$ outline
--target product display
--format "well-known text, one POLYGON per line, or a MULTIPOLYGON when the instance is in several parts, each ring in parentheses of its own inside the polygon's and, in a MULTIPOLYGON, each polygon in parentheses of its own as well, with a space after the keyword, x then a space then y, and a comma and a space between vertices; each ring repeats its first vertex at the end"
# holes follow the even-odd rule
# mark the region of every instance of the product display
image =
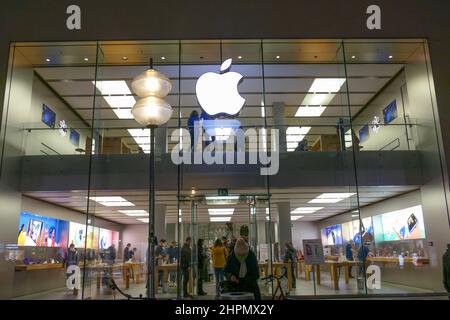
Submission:
POLYGON ((397 107, 396 100, 394 100, 384 109, 383 110, 384 123, 387 124, 388 124, 392 121, 398 117, 397 107))
POLYGON ((53 128, 55 128, 56 117, 56 113, 50 109, 47 105, 43 104, 42 109, 42 115, 41 119, 43 123, 45 123, 48 127, 53 128))
POLYGON ((361 244, 361 238, 363 242, 373 241, 374 237, 374 230, 371 216, 366 218, 362 219, 360 224, 360 220, 355 220, 342 224, 343 239, 347 241, 352 240, 357 244, 361 244))
POLYGON ((322 241, 323 245, 341 245, 342 243, 342 230, 341 225, 337 224, 337 225, 330 226, 323 229, 322 230, 322 241))

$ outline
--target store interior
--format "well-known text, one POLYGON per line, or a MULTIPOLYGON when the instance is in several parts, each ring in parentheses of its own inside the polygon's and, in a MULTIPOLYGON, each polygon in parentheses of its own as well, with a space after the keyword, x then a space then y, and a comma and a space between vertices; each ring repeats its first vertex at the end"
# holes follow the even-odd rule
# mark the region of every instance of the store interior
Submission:
MULTIPOLYGON (((149 231, 149 180, 154 179, 156 188, 155 231, 156 238, 181 246, 187 236, 204 240, 206 252, 218 237, 239 237, 241 225, 249 226, 249 244, 259 260, 261 277, 258 283, 264 297, 271 297, 275 285, 261 278, 272 272, 270 264, 284 264, 285 243, 290 243, 299 253, 304 251, 303 240, 321 239, 325 260, 318 269, 302 262, 300 255, 285 285, 291 296, 332 295, 405 294, 442 292, 441 257, 450 240, 447 205, 440 162, 439 137, 425 42, 421 40, 372 41, 360 40, 230 40, 187 41, 138 41, 71 43, 16 43, 11 45, 10 68, 2 128, 4 143, 2 154, 2 202, 6 204, 0 213, 8 216, 0 237, 7 257, 2 262, 11 298, 19 299, 123 299, 122 295, 103 283, 105 253, 114 244, 117 253, 112 270, 113 278, 122 291, 137 297, 146 295, 146 265, 149 231), (176 129, 186 128, 192 111, 203 112, 196 95, 196 84, 199 77, 207 72, 219 73, 222 62, 232 58, 231 70, 244 76, 237 89, 245 101, 244 107, 232 120, 238 120, 240 129, 249 129, 249 141, 260 128, 279 130, 279 169, 276 175, 260 176, 261 164, 185 164, 178 166, 171 161, 172 150, 182 142, 176 129), (150 58, 154 67, 172 81, 172 89, 166 100, 174 110, 170 121, 155 130, 155 176, 151 178, 149 169, 150 131, 137 124, 130 110, 138 98, 132 91, 132 79, 149 68, 150 58), (374 289, 358 282, 356 264, 347 279, 346 254, 350 240, 355 259, 363 243, 368 249, 367 265, 375 265, 381 268, 381 287, 374 289), (82 288, 76 292, 67 288, 64 261, 68 246, 73 243, 78 251, 82 267, 82 288), (136 251, 132 267, 126 267, 122 252, 128 242, 136 251)), ((179 280, 180 270, 176 267, 160 273, 164 282, 156 290, 156 298, 182 297, 179 280)), ((215 284, 211 263, 208 258, 204 286, 207 296, 198 296, 195 267, 191 275, 191 293, 194 299, 215 299, 215 284)), ((234 132, 225 125, 215 137, 224 141, 234 132)), ((265 134, 262 145, 272 151, 276 142, 265 134)))

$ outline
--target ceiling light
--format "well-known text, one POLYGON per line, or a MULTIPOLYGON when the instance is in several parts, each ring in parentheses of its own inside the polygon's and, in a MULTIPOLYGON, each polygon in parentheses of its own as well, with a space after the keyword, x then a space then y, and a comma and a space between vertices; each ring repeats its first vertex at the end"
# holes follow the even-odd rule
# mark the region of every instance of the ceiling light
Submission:
POLYGON ((128 59, 128 57, 124 56, 122 58, 123 61, 127 61, 128 59))
POLYGON ((291 216, 291 221, 295 221, 303 217, 304 216, 291 216))
POLYGON ((195 195, 196 191, 195 192, 195 188, 192 188, 191 193, 191 195, 195 195))
POLYGON ((88 61, 89 60, 86 56, 84 59, 84 61, 88 61))
POLYGON ((242 56, 238 56, 239 61, 241 58, 242 60, 242 56))
POLYGON ((276 59, 280 59, 280 56, 278 55, 277 54, 276 59))
POLYGON ((353 54, 351 58, 354 59, 357 57, 354 55, 353 54))
POLYGON ((266 211, 266 215, 269 215, 270 210, 268 209, 270 208, 266 208, 265 211, 266 211))
POLYGON ((107 81, 92 81, 93 84, 96 85, 97 89, 101 92, 102 95, 130 95, 132 94, 125 80, 109 80, 107 81))
POLYGON ((354 195, 356 194, 354 193, 324 193, 313 199, 308 202, 309 203, 336 203, 341 201, 354 195))
POLYGON ((394 57, 391 55, 389 55, 389 59, 392 59, 394 57))
POLYGON ((239 196, 206 196, 205 199, 207 204, 210 205, 222 205, 237 204, 238 200, 239 200, 239 196))
POLYGON ((97 202, 105 206, 117 207, 126 206, 135 206, 134 204, 119 196, 102 196, 98 197, 89 197, 90 200, 97 202))
POLYGON ((233 208, 221 208, 219 209, 208 209, 209 215, 231 215, 233 214, 235 209, 233 208))
POLYGON ((179 209, 179 214, 178 214, 181 218, 182 214, 182 209, 179 209))
POLYGON ((326 108, 327 107, 317 106, 311 107, 307 106, 303 107, 304 106, 300 106, 297 111, 295 115, 295 117, 319 117, 323 113, 326 108))
POLYGON ((229 222, 231 219, 231 217, 210 217, 210 222, 229 222))
POLYGON ((52 61, 48 58, 46 58, 46 62, 49 62, 52 61))
POLYGON ((324 208, 325 207, 300 207, 290 212, 294 215, 298 214, 313 213, 320 210, 324 208))
POLYGON ((149 215, 147 211, 143 210, 119 210, 118 212, 122 213, 128 216, 136 217, 141 216, 147 216, 149 215))
POLYGON ((135 98, 131 94, 131 92, 127 84, 124 80, 116 80, 112 81, 92 81, 103 96, 105 100, 112 109, 119 119, 133 119, 133 115, 131 113, 131 109, 136 102, 135 98))
POLYGON ((136 220, 146 223, 149 223, 149 218, 141 218, 139 219, 136 220))
POLYGON ((131 135, 137 144, 141 147, 145 154, 150 152, 150 129, 128 129, 129 134, 131 135))
POLYGON ((165 60, 167 58, 165 56, 161 56, 161 60, 165 60))
POLYGON ((316 78, 311 86, 309 90, 309 92, 318 93, 316 92, 323 93, 334 93, 339 92, 342 85, 344 84, 345 80, 344 78, 316 78))
POLYGON ((288 127, 286 131, 287 152, 288 151, 294 151, 300 141, 304 139, 305 135, 310 131, 311 127, 288 127))

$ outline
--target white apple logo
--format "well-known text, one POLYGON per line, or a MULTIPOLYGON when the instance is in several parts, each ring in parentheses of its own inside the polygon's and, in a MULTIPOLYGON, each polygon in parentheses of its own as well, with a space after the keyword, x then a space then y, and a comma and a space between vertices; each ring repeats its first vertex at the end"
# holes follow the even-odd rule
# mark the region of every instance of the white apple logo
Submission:
POLYGON ((236 115, 242 108, 246 100, 239 94, 237 87, 243 77, 241 74, 234 72, 229 72, 232 62, 231 58, 223 62, 220 68, 220 74, 211 72, 203 74, 198 80, 196 84, 196 92, 198 100, 204 111, 210 115, 225 113, 229 115, 236 115))

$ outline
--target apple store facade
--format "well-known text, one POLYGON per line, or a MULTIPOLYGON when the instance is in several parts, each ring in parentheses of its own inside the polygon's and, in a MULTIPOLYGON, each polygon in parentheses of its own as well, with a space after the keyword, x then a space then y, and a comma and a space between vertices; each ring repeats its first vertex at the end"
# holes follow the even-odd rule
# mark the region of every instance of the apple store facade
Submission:
POLYGON ((123 293, 138 297, 148 294, 147 278, 153 279, 155 297, 164 299, 185 296, 216 295, 213 251, 218 239, 225 242, 231 255, 233 240, 243 236, 258 260, 259 286, 263 298, 271 296, 276 286, 263 278, 271 274, 284 275, 283 289, 292 297, 329 296, 444 295, 442 258, 450 239, 444 158, 427 43, 424 39, 370 40, 273 39, 213 40, 180 40, 11 43, 1 129, 1 209, 2 223, 0 236, 2 297, 20 299, 111 299, 120 293, 110 287, 113 281, 123 293), (159 81, 146 80, 147 92, 165 91, 157 102, 167 110, 165 122, 149 129, 141 123, 132 107, 143 101, 135 78, 150 68, 158 72, 159 81), (148 236, 156 236, 155 270, 148 272, 148 236), (189 271, 184 273, 182 248, 187 237, 192 239, 189 271), (155 184, 153 232, 149 227, 152 197, 148 189, 155 184), (77 257, 74 264, 69 248, 73 244, 77 257), (320 251, 316 256, 310 251, 311 246, 320 251), (151 132, 156 143, 151 149, 151 132), (150 167, 151 156, 155 162, 154 170, 150 167))

